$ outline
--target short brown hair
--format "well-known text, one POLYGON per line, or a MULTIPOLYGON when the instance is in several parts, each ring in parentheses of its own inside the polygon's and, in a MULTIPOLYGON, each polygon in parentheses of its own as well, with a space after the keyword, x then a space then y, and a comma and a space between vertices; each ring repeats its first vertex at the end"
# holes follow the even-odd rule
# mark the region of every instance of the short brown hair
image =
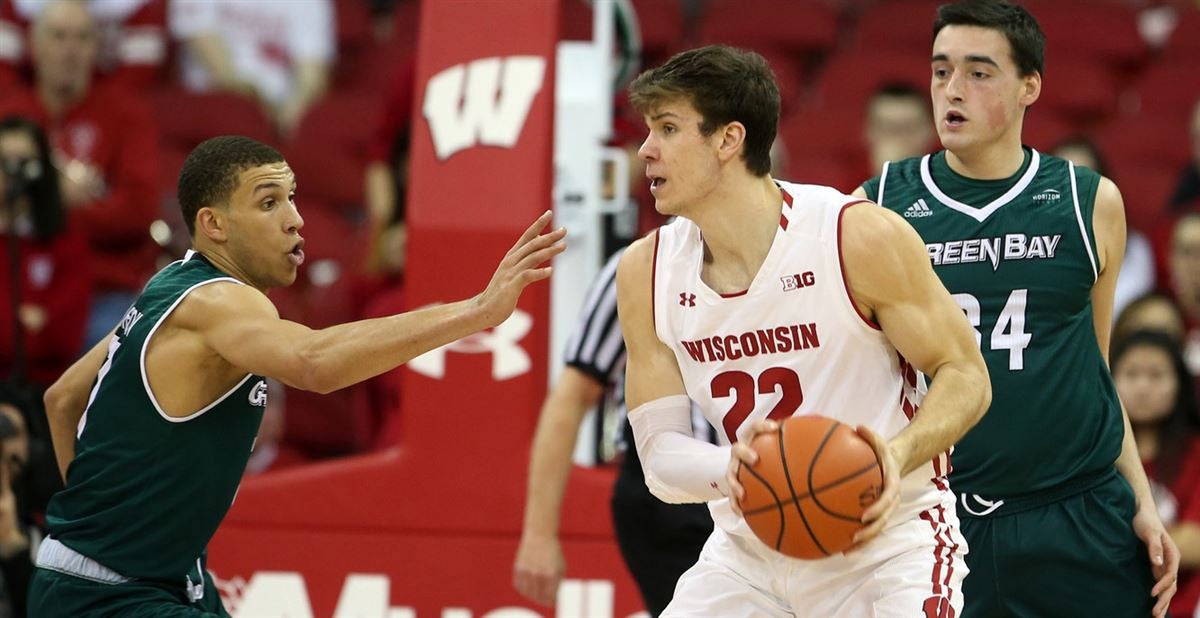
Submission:
POLYGON ((188 231, 194 237, 196 215, 202 207, 224 204, 235 191, 240 173, 251 168, 284 161, 284 157, 275 149, 250 138, 239 136, 221 136, 209 139, 197 146, 187 157, 180 173, 177 188, 177 196, 188 231))
POLYGON ((765 176, 771 168, 770 150, 777 133, 780 108, 780 97, 774 74, 765 59, 756 53, 721 45, 713 45, 678 53, 659 67, 642 72, 629 87, 631 105, 644 115, 665 101, 685 97, 703 118, 699 128, 702 135, 710 136, 721 126, 737 121, 747 127, 743 157, 750 172, 758 176, 765 176))

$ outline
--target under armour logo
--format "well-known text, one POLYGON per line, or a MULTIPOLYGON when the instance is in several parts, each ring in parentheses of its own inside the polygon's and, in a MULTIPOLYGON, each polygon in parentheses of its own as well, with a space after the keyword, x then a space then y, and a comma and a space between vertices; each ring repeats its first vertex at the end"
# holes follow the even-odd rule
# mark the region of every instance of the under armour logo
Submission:
POLYGON ((684 292, 680 292, 680 306, 691 307, 695 307, 696 294, 691 294, 684 292))
POLYGON ((527 312, 517 309, 507 320, 492 330, 474 334, 428 352, 409 361, 408 366, 418 373, 436 379, 444 378, 446 371, 446 355, 448 351, 473 354, 486 353, 492 354, 492 378, 499 381, 516 377, 529 371, 531 367, 531 360, 528 353, 519 345, 520 340, 531 330, 533 319, 527 312))

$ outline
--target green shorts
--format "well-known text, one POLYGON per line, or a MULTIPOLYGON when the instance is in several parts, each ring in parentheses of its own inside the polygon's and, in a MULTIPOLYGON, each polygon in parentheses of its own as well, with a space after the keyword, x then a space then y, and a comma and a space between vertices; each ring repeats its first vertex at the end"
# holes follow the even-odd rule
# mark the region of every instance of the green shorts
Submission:
POLYGON ((1154 601, 1150 594, 1154 581, 1146 547, 1135 534, 1131 522, 1136 510, 1135 496, 1125 479, 1114 471, 1081 491, 1042 505, 1019 504, 1007 514, 1004 505, 985 517, 974 516, 967 508, 958 508, 962 531, 970 548, 965 560, 971 570, 963 585, 964 604, 962 618, 1087 617, 1150 617, 1154 601))
POLYGON ((28 615, 43 618, 137 617, 156 618, 210 618, 231 616, 224 608, 211 577, 205 577, 204 597, 195 603, 189 603, 185 589, 136 581, 118 584, 97 582, 37 567, 30 585, 28 600, 28 615))

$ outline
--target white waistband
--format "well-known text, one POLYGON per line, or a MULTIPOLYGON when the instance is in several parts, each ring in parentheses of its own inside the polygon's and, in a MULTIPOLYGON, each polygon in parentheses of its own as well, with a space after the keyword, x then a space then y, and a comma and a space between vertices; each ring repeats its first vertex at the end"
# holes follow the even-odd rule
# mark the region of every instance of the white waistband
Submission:
POLYGON ((37 567, 55 571, 65 574, 101 583, 114 584, 128 583, 132 580, 77 552, 51 537, 47 537, 41 544, 38 551, 36 562, 37 567))

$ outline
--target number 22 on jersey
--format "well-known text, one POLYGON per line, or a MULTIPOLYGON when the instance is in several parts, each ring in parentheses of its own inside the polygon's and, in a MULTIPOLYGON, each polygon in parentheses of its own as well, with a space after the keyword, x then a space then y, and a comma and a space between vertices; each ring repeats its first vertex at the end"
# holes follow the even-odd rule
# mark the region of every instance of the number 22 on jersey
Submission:
POLYGON ((771 395, 779 392, 782 396, 765 418, 775 420, 780 420, 790 417, 798 410, 804 399, 799 377, 793 369, 777 366, 766 369, 756 378, 749 373, 735 370, 723 372, 715 376, 711 383, 711 394, 714 399, 734 397, 733 405, 722 418, 722 427, 730 443, 738 442, 736 431, 755 409, 758 395, 771 395))

